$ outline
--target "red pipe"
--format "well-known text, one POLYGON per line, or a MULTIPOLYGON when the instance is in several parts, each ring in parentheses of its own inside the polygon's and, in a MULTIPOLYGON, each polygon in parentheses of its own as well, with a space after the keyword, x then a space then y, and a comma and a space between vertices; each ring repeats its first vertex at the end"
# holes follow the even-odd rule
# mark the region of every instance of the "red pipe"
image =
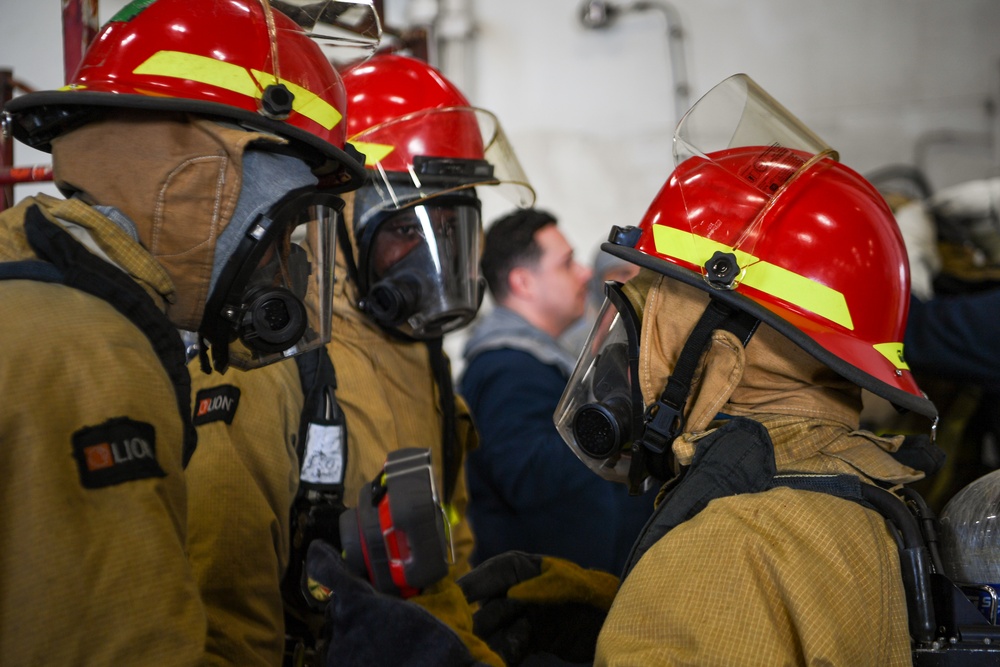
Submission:
POLYGON ((16 167, 0 169, 0 185, 9 185, 18 183, 39 182, 48 182, 53 180, 53 173, 51 165, 39 165, 28 167, 16 167))
MULTIPOLYGON (((98 33, 98 0, 62 0, 62 14, 64 69, 65 82, 69 83, 74 76, 87 49, 98 33)), ((46 182, 53 180, 52 168, 48 165, 28 167, 7 167, 13 163, 13 141, 0 141, 0 212, 13 203, 13 183, 46 182)), ((0 108, 12 98, 14 87, 24 88, 24 92, 32 92, 31 88, 14 80, 10 70, 0 70, 0 108)))

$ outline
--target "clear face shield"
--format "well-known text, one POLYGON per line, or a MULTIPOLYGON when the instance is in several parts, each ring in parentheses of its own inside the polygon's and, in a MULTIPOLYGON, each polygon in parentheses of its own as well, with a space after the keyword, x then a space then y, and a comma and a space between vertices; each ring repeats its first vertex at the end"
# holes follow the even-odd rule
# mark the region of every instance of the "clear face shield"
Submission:
MULTIPOLYGON (((582 462, 604 479, 630 485, 629 471, 632 465, 632 445, 641 436, 644 425, 644 403, 638 379, 640 319, 623 292, 621 284, 609 281, 605 285, 606 298, 593 329, 583 349, 554 414, 555 425, 562 438, 582 462)), ((638 491, 643 492, 652 487, 653 479, 646 477, 638 491)))
POLYGON ((702 163, 676 177, 685 201, 698 202, 685 210, 690 234, 660 228, 657 243, 669 244, 670 254, 689 263, 691 269, 700 272, 713 287, 733 290, 745 276, 747 266, 755 262, 754 251, 769 209, 791 183, 823 158, 838 159, 834 151, 746 75, 738 74, 723 81, 703 96, 678 123, 672 144, 676 165, 692 160, 702 163), (709 180, 701 177, 708 169, 720 174, 733 183, 730 196, 723 197, 703 190, 709 180), (718 265, 709 261, 716 251, 728 255, 728 261, 718 265), (720 220, 737 220, 743 224, 719 224, 720 220), (722 270, 717 274, 711 270, 715 266, 722 270))
POLYGON ((374 126, 350 138, 349 142, 365 155, 372 185, 382 210, 405 207, 417 199, 429 198, 458 190, 488 187, 519 208, 530 206, 534 203, 534 193, 515 154, 495 116, 488 111, 470 107, 444 107, 424 110, 396 118, 374 126))
POLYGON ((283 13, 308 32, 310 36, 320 47, 329 60, 337 66, 341 66, 364 60, 374 54, 381 42, 382 34, 381 22, 372 0, 269 0, 269 5, 283 13))
POLYGON ((474 318, 482 299, 483 283, 479 270, 481 231, 479 203, 471 191, 442 197, 395 212, 379 224, 369 245, 369 260, 363 263, 367 268, 368 294, 362 301, 362 308, 383 326, 397 329, 411 337, 421 339, 434 338, 465 325, 474 318))
POLYGON ((254 368, 319 347, 331 339, 331 306, 336 227, 343 204, 340 198, 325 192, 307 192, 284 199, 250 225, 240 241, 236 251, 225 265, 207 301, 205 315, 199 334, 209 342, 216 368, 221 372, 230 364, 244 370, 254 368))
POLYGON ((468 324, 477 312, 482 299, 484 282, 479 272, 482 236, 480 195, 492 191, 519 207, 532 205, 535 195, 493 114, 468 107, 448 107, 417 112, 374 126, 350 139, 351 143, 365 154, 370 181, 355 194, 354 217, 359 293, 362 308, 383 326, 417 339, 435 338, 468 324))

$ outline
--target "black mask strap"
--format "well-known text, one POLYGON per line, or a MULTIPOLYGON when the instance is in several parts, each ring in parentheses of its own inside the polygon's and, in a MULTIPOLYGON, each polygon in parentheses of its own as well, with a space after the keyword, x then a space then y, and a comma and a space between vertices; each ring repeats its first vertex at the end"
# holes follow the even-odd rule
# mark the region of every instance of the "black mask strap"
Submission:
POLYGON ((692 381, 702 355, 710 343, 713 332, 720 329, 729 331, 738 337, 745 347, 759 324, 759 319, 713 298, 706 308, 682 349, 675 367, 658 401, 646 410, 644 433, 633 445, 633 464, 630 470, 630 486, 638 487, 647 473, 663 481, 673 477, 671 447, 672 441, 683 431, 684 423, 683 411, 689 395, 692 381))

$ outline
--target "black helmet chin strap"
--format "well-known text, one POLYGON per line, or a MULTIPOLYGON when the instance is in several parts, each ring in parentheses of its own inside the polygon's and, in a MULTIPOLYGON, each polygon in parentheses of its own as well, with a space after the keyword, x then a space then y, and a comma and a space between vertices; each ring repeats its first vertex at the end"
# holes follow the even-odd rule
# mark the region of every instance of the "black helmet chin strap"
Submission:
POLYGON ((684 430, 684 408, 689 395, 693 378, 702 355, 710 343, 713 332, 720 329, 728 331, 737 336, 745 348, 760 322, 758 318, 712 298, 683 347, 676 365, 657 402, 646 410, 643 434, 632 444, 632 463, 629 470, 630 489, 639 489, 647 474, 665 482, 674 476, 671 442, 684 430))
POLYGON ((438 388, 439 402, 442 413, 442 452, 444 488, 442 494, 443 501, 446 506, 451 503, 462 464, 462 450, 457 439, 457 426, 455 397, 450 364, 442 348, 443 339, 439 337, 424 341, 429 353, 432 373, 438 388))

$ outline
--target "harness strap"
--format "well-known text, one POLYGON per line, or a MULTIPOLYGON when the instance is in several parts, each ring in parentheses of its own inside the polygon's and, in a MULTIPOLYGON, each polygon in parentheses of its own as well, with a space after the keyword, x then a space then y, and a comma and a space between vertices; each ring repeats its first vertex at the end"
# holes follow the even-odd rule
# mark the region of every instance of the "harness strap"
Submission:
POLYGON ((898 496, 876 486, 862 482, 857 476, 846 474, 777 473, 772 442, 766 428, 757 421, 735 416, 703 439, 697 448, 690 467, 672 484, 642 531, 629 556, 622 577, 623 581, 649 548, 676 526, 694 517, 713 499, 746 493, 757 493, 780 487, 824 493, 855 502, 882 515, 897 542, 902 576, 907 598, 908 619, 911 636, 918 642, 931 642, 936 630, 935 614, 930 593, 931 554, 916 518, 898 496))
POLYGON ((442 452, 444 488, 442 492, 445 506, 450 506, 457 482, 462 462, 462 451, 459 445, 457 435, 457 421, 455 405, 455 396, 450 366, 442 348, 442 338, 426 340, 433 376, 438 388, 440 406, 442 413, 442 452))
POLYGON ((657 402, 647 409, 645 417, 645 427, 640 441, 633 444, 633 456, 639 457, 641 465, 633 465, 630 470, 632 487, 637 487, 640 481, 637 476, 644 474, 644 469, 658 479, 669 480, 673 475, 670 447, 675 437, 683 431, 685 406, 699 361, 711 342, 711 337, 716 330, 726 330, 737 336, 745 347, 759 324, 759 319, 713 298, 705 309, 683 347, 676 364, 657 402))

